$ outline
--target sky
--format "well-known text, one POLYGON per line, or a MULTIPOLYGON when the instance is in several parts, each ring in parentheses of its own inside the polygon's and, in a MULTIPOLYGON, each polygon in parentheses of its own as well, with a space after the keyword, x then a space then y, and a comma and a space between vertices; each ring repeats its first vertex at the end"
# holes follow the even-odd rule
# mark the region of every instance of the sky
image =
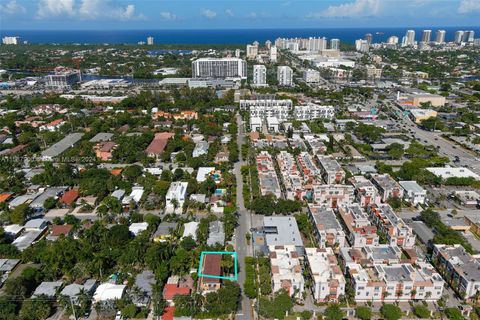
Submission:
POLYGON ((480 26, 480 0, 204 0, 36 0, 0 0, 0 29, 8 30, 23 29, 32 30, 55 29, 117 30, 136 29, 231 29, 254 28, 310 28, 393 27, 480 26))

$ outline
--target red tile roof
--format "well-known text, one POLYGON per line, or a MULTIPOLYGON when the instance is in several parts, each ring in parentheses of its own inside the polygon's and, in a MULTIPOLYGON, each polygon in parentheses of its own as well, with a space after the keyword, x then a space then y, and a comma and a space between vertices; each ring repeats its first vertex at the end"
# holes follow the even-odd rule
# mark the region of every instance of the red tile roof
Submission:
POLYGON ((72 205, 75 200, 79 197, 79 193, 77 189, 72 189, 64 193, 60 200, 60 202, 68 205, 72 205))
POLYGON ((169 139, 174 136, 174 133, 167 132, 163 132, 161 133, 156 133, 155 137, 154 138, 151 142, 149 146, 147 147, 146 152, 149 154, 161 154, 164 150, 167 144, 168 139, 169 139))
POLYGON ((117 176, 121 174, 123 170, 124 169, 118 168, 116 169, 112 169, 110 172, 112 175, 117 176))
MULTIPOLYGON (((217 276, 221 276, 221 262, 222 256, 219 254, 205 254, 203 261, 203 265, 202 272, 204 275, 217 276)), ((212 278, 204 277, 204 282, 217 282, 220 281, 216 278, 212 278)))
POLYGON ((63 234, 64 235, 68 235, 72 229, 73 227, 73 225, 66 224, 64 225, 56 225, 52 226, 50 234, 52 236, 59 236, 63 234))
POLYGON ((0 203, 2 203, 8 200, 13 194, 11 193, 1 193, 0 196, 0 203))
POLYGON ((168 301, 173 299, 174 296, 179 295, 186 295, 190 294, 190 289, 187 287, 179 287, 175 284, 167 284, 164 286, 163 295, 164 299, 168 301))
POLYGON ((164 312, 161 318, 163 319, 161 320, 172 320, 174 319, 174 315, 175 307, 166 307, 164 310, 164 312))

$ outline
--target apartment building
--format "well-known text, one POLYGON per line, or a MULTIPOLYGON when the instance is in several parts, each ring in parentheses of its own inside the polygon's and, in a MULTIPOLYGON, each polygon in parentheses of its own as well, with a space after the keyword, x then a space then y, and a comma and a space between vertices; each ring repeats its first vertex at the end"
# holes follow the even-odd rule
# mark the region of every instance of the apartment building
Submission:
POLYGON ((349 204, 353 202, 354 198, 354 190, 353 186, 336 184, 327 184, 323 185, 313 185, 313 199, 316 204, 323 205, 327 206, 331 208, 336 208, 341 205, 345 204, 349 204))
POLYGON ((320 248, 331 247, 337 246, 342 248, 345 244, 345 234, 332 209, 323 206, 313 205, 309 204, 308 209, 309 217, 311 221, 314 226, 314 231, 316 239, 320 248))
POLYGON ((390 198, 394 198, 403 199, 403 189, 398 182, 397 182, 388 174, 377 174, 372 176, 371 180, 378 190, 381 197, 381 202, 386 202, 390 198))
POLYGON ((404 248, 410 248, 414 247, 416 238, 411 227, 406 224, 393 210, 388 204, 382 204, 378 205, 372 204, 367 207, 367 211, 372 222, 385 237, 390 244, 394 244, 404 248))
POLYGON ((462 245, 458 244, 453 245, 437 244, 433 246, 432 261, 444 275, 445 279, 459 295, 468 300, 475 297, 480 291, 480 261, 469 254, 462 245))
POLYGON ((282 150, 276 157, 276 160, 279 167, 283 184, 285 188, 285 195, 287 199, 291 200, 298 199, 302 199, 303 187, 303 180, 295 160, 294 156, 286 151, 282 150))
POLYGON ((355 201, 359 203, 361 207, 366 207, 372 203, 376 204, 380 204, 381 198, 376 188, 372 182, 363 176, 355 176, 349 179, 349 183, 352 184, 355 189, 355 201))
POLYGON ((290 115, 292 107, 292 101, 288 99, 283 100, 269 99, 262 99, 258 100, 240 100, 240 109, 249 111, 251 117, 259 117, 263 119, 269 117, 275 117, 281 122, 285 121, 290 118, 290 115))
POLYGON ((322 176, 326 184, 342 184, 345 179, 345 172, 340 165, 336 160, 329 156, 320 156, 316 155, 320 165, 322 176))
POLYGON ((367 214, 359 204, 355 203, 353 204, 343 205, 338 208, 338 213, 344 224, 347 230, 347 239, 351 246, 355 248, 360 248, 366 246, 374 246, 379 244, 379 237, 377 234, 377 228, 371 224, 367 214))
POLYGON ((319 83, 320 81, 320 72, 316 70, 312 69, 308 69, 303 72, 303 80, 307 83, 319 83))
POLYGON ((414 205, 422 204, 426 204, 427 191, 423 188, 415 181, 400 181, 399 183, 403 189, 404 191, 404 199, 414 205))
POLYGON ((277 80, 279 85, 282 86, 292 86, 294 85, 293 80, 293 69, 288 66, 278 66, 277 69, 277 80))
POLYGON ((304 287, 305 285, 300 262, 300 256, 294 245, 287 245, 283 246, 268 246, 271 266, 272 282, 273 293, 283 289, 291 296, 297 298, 301 298, 304 291, 304 287))
POLYGON ((192 62, 192 78, 234 78, 247 79, 247 65, 246 61, 238 58, 201 58, 192 62))
POLYGON ((411 263, 379 264, 367 267, 354 263, 347 268, 355 294, 355 301, 360 302, 395 302, 416 300, 431 301, 438 301, 442 296, 444 287, 444 283, 441 277, 429 263, 418 262, 415 267, 411 263))
POLYGON ((335 110, 333 106, 320 105, 312 103, 307 103, 309 104, 296 106, 295 105, 293 113, 296 120, 307 120, 305 121, 316 119, 325 119, 332 120, 335 116, 335 110))
POLYGON ((308 267, 309 274, 313 282, 312 289, 313 298, 318 302, 337 302, 340 296, 345 294, 345 286, 346 282, 332 248, 306 248, 306 263, 308 267))
POLYGON ((263 65, 254 65, 253 68, 253 84, 256 86, 266 86, 267 84, 267 70, 265 66, 263 65))
POLYGON ((353 264, 359 264, 366 267, 371 267, 378 264, 384 264, 389 265, 408 262, 402 260, 402 251, 397 245, 383 244, 372 246, 368 246, 357 248, 344 247, 340 249, 340 254, 341 260, 345 269, 350 267, 353 264))
POLYGON ((297 157, 297 163, 299 167, 305 183, 313 183, 318 182, 318 178, 320 175, 320 170, 315 163, 314 158, 307 152, 301 152, 297 157))
POLYGON ((266 151, 262 151, 258 156, 257 154, 256 160, 258 175, 261 194, 264 195, 271 194, 279 198, 281 197, 281 190, 278 178, 274 166, 273 159, 270 154, 266 151))

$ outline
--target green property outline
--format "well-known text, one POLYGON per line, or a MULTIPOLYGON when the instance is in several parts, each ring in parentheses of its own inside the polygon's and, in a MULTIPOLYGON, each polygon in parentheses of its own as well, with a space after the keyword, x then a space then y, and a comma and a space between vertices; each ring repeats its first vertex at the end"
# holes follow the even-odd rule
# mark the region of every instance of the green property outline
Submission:
POLYGON ((227 280, 233 281, 237 281, 238 279, 237 253, 234 251, 235 252, 219 251, 202 251, 201 253, 199 266, 198 269, 198 277, 213 278, 227 280), (234 271, 235 275, 232 277, 223 276, 219 276, 204 274, 201 271, 201 270, 203 263, 203 259, 205 254, 211 254, 226 255, 226 254, 235 256, 234 257, 234 271))

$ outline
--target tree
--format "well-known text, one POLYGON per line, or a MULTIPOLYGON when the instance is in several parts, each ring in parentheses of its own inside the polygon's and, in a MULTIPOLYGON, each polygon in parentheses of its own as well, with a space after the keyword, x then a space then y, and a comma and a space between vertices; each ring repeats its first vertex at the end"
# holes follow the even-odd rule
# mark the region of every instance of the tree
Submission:
POLYGON ((370 320, 372 317, 372 313, 371 308, 370 308, 366 306, 360 306, 355 309, 355 313, 356 317, 362 320, 370 320))
POLYGON ((57 203, 57 201, 54 197, 50 197, 45 200, 43 205, 45 210, 49 210, 55 207, 57 203))
POLYGON ((23 225, 28 218, 31 214, 31 210, 29 206, 29 204, 23 204, 14 208, 10 213, 10 218, 11 222, 15 224, 19 224, 23 225))
POLYGON ((395 305, 391 304, 385 304, 381 307, 380 311, 383 317, 387 320, 396 320, 401 319, 402 315, 402 312, 400 308, 395 305))
POLYGON ((426 306, 422 305, 416 305, 413 310, 415 315, 419 318, 427 319, 430 318, 431 313, 429 309, 426 306))
POLYGON ((461 311, 456 307, 451 307, 453 308, 449 308, 445 309, 445 313, 448 319, 453 320, 463 320, 465 319, 462 315, 461 311))
POLYGON ((21 319, 28 320, 40 320, 47 319, 51 313, 52 309, 50 303, 46 302, 47 297, 41 297, 37 298, 26 299, 23 303, 19 314, 21 319))
POLYGON ((310 320, 312 317, 312 312, 307 310, 300 312, 300 315, 302 319, 303 320, 310 320))
POLYGON ((387 148, 387 152, 390 157, 394 159, 400 159, 403 157, 404 153, 404 148, 402 144, 398 143, 391 143, 387 148))
POLYGON ((443 129, 445 126, 443 122, 439 119, 436 117, 430 117, 430 118, 422 120, 421 121, 421 126, 425 129, 430 131, 439 130, 443 130, 443 129))
POLYGON ((267 318, 272 319, 274 318, 283 319, 288 311, 289 313, 293 307, 294 303, 289 295, 286 291, 283 290, 276 293, 275 298, 271 299, 261 296, 258 301, 259 311, 258 309, 259 314, 267 318))
POLYGON ((341 320, 344 316, 344 312, 343 312, 338 304, 330 304, 326 309, 324 313, 325 319, 328 320, 341 320))

